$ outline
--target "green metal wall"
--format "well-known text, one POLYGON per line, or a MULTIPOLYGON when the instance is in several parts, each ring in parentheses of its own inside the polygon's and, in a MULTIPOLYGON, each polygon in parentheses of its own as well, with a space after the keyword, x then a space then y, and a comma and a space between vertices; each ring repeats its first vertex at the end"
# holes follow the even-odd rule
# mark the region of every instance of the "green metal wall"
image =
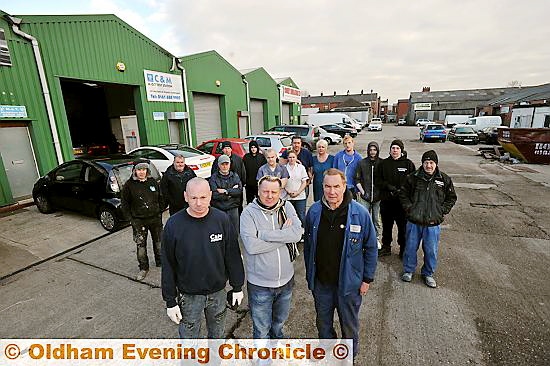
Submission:
POLYGON ((259 99, 264 100, 264 126, 266 130, 276 125, 276 119, 278 119, 279 113, 279 94, 276 83, 264 68, 259 68, 244 74, 249 85, 249 94, 250 98, 259 99))
MULTIPOLYGON (((291 117, 291 124, 292 124, 296 125, 301 123, 300 120, 301 111, 300 108, 300 104, 296 103, 290 103, 291 105, 290 111, 291 117)), ((284 85, 299 89, 299 88, 295 82, 289 77, 280 82, 279 81, 279 85, 284 85)))
POLYGON ((246 110, 247 106, 246 99, 245 86, 243 82, 241 73, 215 51, 206 52, 182 57, 181 61, 186 71, 187 77, 190 118, 192 127, 193 141, 196 142, 195 125, 195 119, 192 94, 194 92, 213 94, 220 96, 220 106, 223 137, 238 137, 238 116, 236 112, 246 110), (216 81, 220 82, 219 86, 216 85, 216 81))
MULTIPOLYGON (((152 112, 172 112, 185 110, 183 103, 152 102, 146 101, 145 83, 143 69, 169 73, 173 56, 114 15, 42 16, 33 16, 19 15, 23 20, 21 29, 38 39, 49 86, 64 159, 72 159, 72 144, 61 89, 61 79, 71 79, 130 85, 134 85, 134 100, 142 144, 152 144, 168 142, 168 129, 166 121, 153 121, 152 112), (117 62, 123 62, 127 68, 123 73, 116 69, 117 62)), ((174 74, 180 74, 177 70, 174 74)))

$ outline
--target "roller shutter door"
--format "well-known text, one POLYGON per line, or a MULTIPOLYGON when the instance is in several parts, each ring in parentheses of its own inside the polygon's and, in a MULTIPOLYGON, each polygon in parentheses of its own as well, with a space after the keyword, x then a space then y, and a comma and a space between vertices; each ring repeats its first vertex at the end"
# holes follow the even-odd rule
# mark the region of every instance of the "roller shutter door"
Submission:
POLYGON ((265 128, 264 127, 264 116, 263 101, 251 99, 250 102, 251 114, 250 112, 251 122, 251 134, 258 134, 264 132, 265 128))
POLYGON ((200 94, 194 93, 193 97, 195 117, 195 125, 197 140, 196 145, 208 140, 222 137, 220 105, 220 100, 218 96, 206 94, 200 94))
POLYGON ((290 104, 286 103, 282 103, 282 124, 286 125, 290 124, 290 104))

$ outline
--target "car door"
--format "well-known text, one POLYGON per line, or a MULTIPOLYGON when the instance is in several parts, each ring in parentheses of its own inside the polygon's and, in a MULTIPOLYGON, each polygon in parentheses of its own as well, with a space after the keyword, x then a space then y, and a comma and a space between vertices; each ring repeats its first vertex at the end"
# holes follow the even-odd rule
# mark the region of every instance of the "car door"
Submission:
POLYGON ((106 190, 107 186, 107 173, 101 167, 101 169, 89 163, 85 163, 83 169, 83 179, 79 195, 80 204, 82 205, 82 211, 88 215, 95 216, 98 208, 104 198, 107 198, 106 190))
POLYGON ((50 196, 54 206, 71 210, 81 211, 82 209, 79 199, 79 194, 82 189, 82 176, 83 162, 79 161, 71 161, 60 166, 52 175, 53 181, 50 187, 50 196))

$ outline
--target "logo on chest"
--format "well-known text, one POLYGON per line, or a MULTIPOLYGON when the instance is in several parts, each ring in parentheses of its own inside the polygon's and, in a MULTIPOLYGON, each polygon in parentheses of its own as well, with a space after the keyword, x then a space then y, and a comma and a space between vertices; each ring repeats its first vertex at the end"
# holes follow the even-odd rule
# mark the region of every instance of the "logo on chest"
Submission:
POLYGON ((223 240, 223 234, 221 233, 217 234, 211 234, 210 237, 210 241, 211 243, 218 242, 223 240))

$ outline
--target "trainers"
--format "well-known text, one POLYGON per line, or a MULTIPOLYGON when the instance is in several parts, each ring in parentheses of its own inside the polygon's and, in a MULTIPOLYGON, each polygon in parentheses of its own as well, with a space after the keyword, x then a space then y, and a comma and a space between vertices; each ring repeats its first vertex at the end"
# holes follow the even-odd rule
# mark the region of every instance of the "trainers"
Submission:
POLYGON ((436 288, 437 286, 435 279, 431 276, 423 276, 424 281, 425 285, 431 288, 436 288))
POLYGON ((412 281, 413 273, 409 272, 404 272, 401 277, 401 280, 405 282, 410 282, 412 281))
POLYGON ((382 247, 378 252, 378 257, 387 256, 391 255, 391 248, 389 247, 382 247))
POLYGON ((135 279, 138 281, 140 281, 144 279, 148 273, 148 270, 140 270, 138 274, 136 275, 135 279))

